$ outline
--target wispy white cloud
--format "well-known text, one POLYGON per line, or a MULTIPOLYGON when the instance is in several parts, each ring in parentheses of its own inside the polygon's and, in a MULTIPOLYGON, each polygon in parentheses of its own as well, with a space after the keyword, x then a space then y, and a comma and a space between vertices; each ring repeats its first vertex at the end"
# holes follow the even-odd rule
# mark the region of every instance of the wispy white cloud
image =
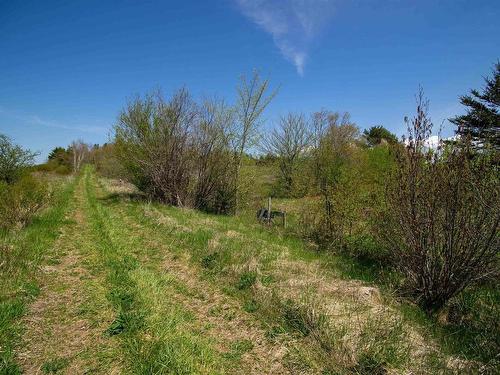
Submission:
POLYGON ((85 133, 102 134, 106 133, 109 130, 103 126, 88 125, 70 124, 64 124, 57 122, 43 119, 37 115, 24 114, 8 110, 0 106, 0 114, 19 121, 24 122, 28 124, 60 129, 71 130, 77 131, 85 133))
POLYGON ((286 59, 293 63, 296 68, 299 75, 303 75, 306 62, 308 58, 308 51, 313 40, 320 32, 331 18, 334 10, 334 0, 235 0, 241 12, 261 28, 272 36, 275 44, 286 59))
POLYGON ((56 122, 43 119, 35 115, 31 115, 26 117, 27 121, 33 124, 38 125, 55 128, 70 130, 74 130, 87 133, 102 133, 106 132, 107 128, 106 127, 89 125, 77 125, 79 124, 71 125, 66 125, 56 122))

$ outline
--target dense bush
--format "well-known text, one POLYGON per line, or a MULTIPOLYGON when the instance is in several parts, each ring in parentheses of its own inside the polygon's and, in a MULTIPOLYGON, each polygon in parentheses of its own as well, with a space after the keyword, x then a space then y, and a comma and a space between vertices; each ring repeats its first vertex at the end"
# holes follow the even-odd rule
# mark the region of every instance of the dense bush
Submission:
POLYGON ((105 177, 117 179, 128 179, 129 177, 125 169, 120 161, 117 156, 115 152, 116 148, 114 144, 106 143, 100 146, 96 144, 90 152, 89 158, 89 162, 95 166, 97 172, 101 175, 105 177))
POLYGON ((260 79, 257 73, 248 81, 243 79, 238 89, 238 102, 233 106, 227 106, 224 101, 215 99, 206 100, 199 104, 192 99, 186 89, 179 90, 167 101, 158 93, 135 99, 123 110, 115 127, 115 141, 116 155, 134 183, 152 198, 172 205, 193 207, 212 212, 229 214, 236 212, 241 194, 240 178, 242 162, 246 151, 254 142, 262 113, 274 95, 267 95, 268 81, 260 79))
POLYGON ((41 164, 37 165, 35 168, 36 171, 45 172, 53 172, 62 175, 67 175, 71 173, 72 171, 71 166, 58 164, 57 162, 50 160, 48 162, 41 164))
POLYGON ((20 146, 13 144, 9 138, 2 134, 0 134, 0 182, 4 182, 8 184, 15 182, 16 180, 20 178, 24 170, 32 164, 36 155, 28 150, 24 150, 20 146))
POLYGON ((59 147, 55 147, 49 154, 46 162, 37 166, 36 169, 45 172, 54 172, 62 175, 66 175, 80 170, 84 163, 95 163, 94 154, 95 149, 100 147, 97 144, 92 147, 81 140, 75 140, 67 148, 59 147))
POLYGON ((40 209, 46 201, 47 191, 45 184, 30 175, 28 169, 32 164, 36 155, 28 150, 24 150, 19 146, 12 143, 9 138, 0 134, 0 228, 4 229, 8 229, 25 226, 40 209))
POLYGON ((55 147, 49 154, 46 162, 42 164, 36 166, 36 170, 44 172, 54 172, 58 174, 65 175, 72 173, 72 162, 73 156, 71 148, 66 149, 62 147, 55 147))
POLYGON ((353 161, 357 152, 356 142, 359 135, 359 128, 351 121, 348 113, 341 114, 324 111, 316 113, 313 117, 314 135, 314 145, 311 151, 311 167, 313 171, 316 188, 321 198, 322 209, 319 216, 319 232, 326 239, 336 242, 342 239, 345 224, 338 206, 339 201, 337 197, 341 183, 350 183, 346 176, 350 169, 354 165, 353 161))
POLYGON ((198 109, 186 90, 180 90, 167 101, 158 93, 146 96, 144 99, 138 98, 129 104, 119 117, 119 121, 115 128, 115 141, 118 157, 131 176, 134 183, 151 197, 172 205, 193 205, 192 189, 194 173, 193 146, 194 141, 191 136, 196 124, 198 109))
POLYGON ((48 192, 45 183, 30 175, 26 174, 13 184, 0 183, 0 228, 7 229, 11 229, 17 227, 23 227, 29 223, 37 212, 44 206, 48 198, 48 192))
POLYGON ((500 215, 500 185, 498 167, 491 163, 490 155, 486 153, 474 154, 469 141, 464 140, 437 151, 426 149, 425 142, 431 134, 432 124, 427 113, 428 104, 421 91, 417 97, 417 115, 408 124, 409 138, 406 146, 400 147, 397 153, 397 165, 394 175, 393 183, 388 185, 387 196, 388 209, 385 217, 384 238, 394 255, 395 263, 405 276, 405 289, 427 312, 439 309, 451 298, 473 283, 490 277, 498 268, 500 241, 499 231, 500 215))
POLYGON ((354 242, 359 242, 358 238, 369 238, 373 237, 377 214, 385 205, 384 191, 387 177, 394 165, 392 145, 385 143, 369 147, 360 136, 357 126, 351 122, 348 114, 340 114, 323 111, 313 115, 314 142, 308 151, 306 168, 309 174, 309 185, 314 181, 314 190, 310 193, 318 195, 321 199, 316 202, 316 207, 304 212, 301 219, 301 229, 305 235, 325 246, 338 250, 363 251, 357 246, 350 246, 354 242))

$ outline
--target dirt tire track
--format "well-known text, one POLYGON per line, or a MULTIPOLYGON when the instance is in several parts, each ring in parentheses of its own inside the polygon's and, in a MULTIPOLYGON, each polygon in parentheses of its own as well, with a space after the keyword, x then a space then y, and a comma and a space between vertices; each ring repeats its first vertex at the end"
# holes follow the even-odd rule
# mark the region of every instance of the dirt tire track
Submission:
POLYGON ((189 295, 178 293, 178 301, 194 314, 199 321, 208 323, 211 327, 208 333, 218 340, 220 344, 219 349, 228 352, 230 343, 239 340, 250 340, 254 345, 253 349, 243 355, 240 368, 236 369, 231 373, 250 374, 288 374, 289 370, 283 365, 283 359, 287 352, 287 348, 277 343, 273 344, 265 337, 265 333, 256 319, 241 309, 239 302, 233 300, 217 288, 213 286, 208 282, 201 279, 198 271, 190 264, 188 259, 180 259, 169 250, 168 245, 157 240, 153 229, 138 224, 122 207, 117 211, 124 224, 136 233, 141 232, 143 238, 148 239, 147 246, 162 250, 164 257, 161 267, 164 271, 173 276, 190 290, 189 295), (214 314, 213 311, 220 311, 222 314, 214 314))
POLYGON ((84 278, 89 277, 89 271, 83 267, 83 256, 81 252, 81 247, 88 230, 84 209, 83 181, 81 178, 75 190, 74 207, 69 213, 67 219, 73 219, 74 223, 66 225, 62 228, 62 233, 53 246, 53 254, 58 260, 58 264, 42 267, 43 276, 41 294, 30 307, 27 316, 23 319, 26 329, 23 338, 23 345, 17 356, 24 374, 39 374, 43 372, 43 366, 55 360, 62 362, 61 371, 67 374, 82 374, 93 367, 91 356, 81 355, 94 351, 97 345, 102 342, 102 328, 94 326, 82 316, 80 309, 85 300, 84 287, 84 278))

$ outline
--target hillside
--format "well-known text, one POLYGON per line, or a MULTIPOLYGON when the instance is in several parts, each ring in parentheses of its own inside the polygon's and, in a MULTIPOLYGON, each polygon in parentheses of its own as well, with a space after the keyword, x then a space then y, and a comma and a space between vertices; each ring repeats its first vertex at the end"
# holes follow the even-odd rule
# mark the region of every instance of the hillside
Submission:
POLYGON ((32 300, 20 321, 4 319, 2 330, 14 333, 2 346, 13 350, 2 355, 15 374, 16 364, 26 373, 149 373, 204 374, 227 373, 374 373, 410 371, 421 373, 442 369, 457 370, 469 363, 445 355, 424 329, 405 316, 395 300, 372 285, 348 277, 338 259, 317 254, 300 240, 281 236, 257 224, 233 217, 217 216, 145 202, 132 186, 122 182, 99 178, 89 166, 82 175, 66 182, 60 192, 61 202, 46 213, 59 228, 43 228, 43 218, 32 226, 40 225, 55 241, 40 242, 48 251, 25 263, 34 271, 6 281, 6 294, 15 296, 21 285, 41 285, 30 297, 18 296, 18 304, 32 300), (65 218, 55 219, 53 210, 66 211, 65 218))
POLYGON ((500 375, 500 60, 498 52, 500 1, 346 1, 328 0, 126 1, 54 1, 0 1, 2 69, 0 96, 0 375, 123 375, 288 375, 500 375))

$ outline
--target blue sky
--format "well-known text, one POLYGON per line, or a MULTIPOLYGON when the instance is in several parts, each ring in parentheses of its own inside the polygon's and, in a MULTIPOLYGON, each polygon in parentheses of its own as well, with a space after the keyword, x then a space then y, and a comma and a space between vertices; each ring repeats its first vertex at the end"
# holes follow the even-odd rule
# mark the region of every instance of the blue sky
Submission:
MULTIPOLYGON (((82 138, 90 143, 102 143, 108 140, 111 128, 119 111, 130 97, 159 87, 167 94, 184 85, 197 97, 215 94, 233 100, 239 75, 257 69, 270 78, 273 85, 282 87, 265 115, 268 128, 287 110, 309 112, 323 108, 350 112, 354 121, 362 128, 382 124, 399 135, 403 132, 403 116, 413 113, 414 95, 420 83, 431 101, 431 115, 437 125, 450 116, 462 112, 457 97, 474 87, 481 87, 483 78, 500 57, 500 1, 431 0, 303 0, 107 1, 103 0, 19 1, 0 0, 0 131, 24 146, 41 152, 40 161, 55 146, 69 144, 73 139, 82 138)), ((453 129, 448 125, 444 134, 451 134, 453 129)))

